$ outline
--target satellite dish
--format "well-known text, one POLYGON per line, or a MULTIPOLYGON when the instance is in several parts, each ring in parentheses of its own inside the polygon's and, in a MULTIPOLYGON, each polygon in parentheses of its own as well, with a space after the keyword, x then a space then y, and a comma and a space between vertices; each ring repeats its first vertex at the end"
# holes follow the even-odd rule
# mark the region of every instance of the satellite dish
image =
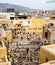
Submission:
POLYGON ((47 3, 55 3, 55 0, 49 0, 51 1, 47 1, 47 3))

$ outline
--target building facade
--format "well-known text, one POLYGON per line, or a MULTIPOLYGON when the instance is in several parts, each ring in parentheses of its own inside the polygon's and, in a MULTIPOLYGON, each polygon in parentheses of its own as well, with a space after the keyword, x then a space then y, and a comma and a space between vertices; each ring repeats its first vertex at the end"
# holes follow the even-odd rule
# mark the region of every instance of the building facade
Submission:
POLYGON ((39 59, 40 63, 40 64, 45 63, 50 61, 55 60, 55 43, 54 45, 50 45, 42 46, 40 49, 40 61, 39 59))

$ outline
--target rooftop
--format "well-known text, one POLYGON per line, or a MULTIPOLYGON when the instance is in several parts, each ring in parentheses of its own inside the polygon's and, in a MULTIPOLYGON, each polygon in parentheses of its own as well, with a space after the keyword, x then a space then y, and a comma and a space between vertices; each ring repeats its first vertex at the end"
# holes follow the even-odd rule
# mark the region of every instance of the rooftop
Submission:
POLYGON ((43 48, 49 52, 55 55, 55 44, 51 45, 42 46, 42 48, 43 48))
POLYGON ((55 65, 55 60, 45 63, 39 65, 55 65))

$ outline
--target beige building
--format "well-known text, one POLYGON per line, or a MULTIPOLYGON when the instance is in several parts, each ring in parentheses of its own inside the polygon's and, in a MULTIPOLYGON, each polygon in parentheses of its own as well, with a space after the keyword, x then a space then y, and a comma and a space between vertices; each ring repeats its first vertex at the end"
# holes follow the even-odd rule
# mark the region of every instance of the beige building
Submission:
POLYGON ((14 20, 15 14, 15 13, 10 12, 12 13, 2 13, 4 12, 0 13, 0 24, 7 25, 11 26, 11 21, 14 20))
MULTIPOLYGON (((43 34, 43 25, 47 23, 46 22, 45 18, 38 18, 34 16, 26 15, 20 13, 18 16, 15 16, 15 13, 0 13, 0 23, 4 25, 5 23, 6 25, 4 26, 7 26, 12 27, 10 26, 15 27, 17 24, 19 28, 19 24, 21 24, 23 29, 25 29, 24 32, 27 33, 34 33, 43 34)), ((18 29, 18 31, 19 31, 19 30, 18 29)), ((23 30, 22 29, 22 31, 23 31, 23 30)))
POLYGON ((48 39, 51 44, 55 44, 55 28, 51 28, 53 29, 48 29, 48 39))
POLYGON ((8 19, 12 19, 10 18, 15 17, 15 13, 10 12, 12 13, 7 12, 9 13, 3 12, 5 13, 1 12, 0 15, 0 20, 1 18, 6 19, 7 18, 8 19))
POLYGON ((13 39, 12 35, 13 35, 11 30, 7 30, 9 31, 6 31, 6 37, 9 42, 11 42, 13 39))
POLYGON ((43 37, 47 39, 49 42, 49 43, 54 44, 55 44, 55 27, 54 26, 52 27, 51 25, 49 29, 47 26, 46 26, 43 31, 43 37))
POLYGON ((27 28, 26 28, 25 32, 28 33, 32 33, 43 34, 43 25, 47 24, 46 23, 46 20, 44 18, 40 18, 32 17, 30 23, 32 24, 27 28))
POLYGON ((40 64, 50 61, 55 60, 55 43, 54 45, 50 45, 42 46, 40 49, 40 61, 39 59, 40 63, 40 64))
POLYGON ((4 41, 0 42, 0 65, 10 65, 12 64, 8 61, 7 56, 7 51, 5 46, 3 42, 4 41))

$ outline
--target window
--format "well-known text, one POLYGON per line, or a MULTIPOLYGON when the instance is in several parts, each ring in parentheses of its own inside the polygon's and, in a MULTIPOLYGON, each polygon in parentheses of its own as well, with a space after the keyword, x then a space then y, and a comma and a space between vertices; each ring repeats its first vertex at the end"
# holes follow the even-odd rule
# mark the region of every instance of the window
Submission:
POLYGON ((23 19, 27 19, 27 16, 23 16, 23 19))
POLYGON ((18 27, 22 26, 20 25, 22 24, 18 24, 18 27))
POLYGON ((19 35, 19 32, 18 33, 19 35))
POLYGON ((39 31, 39 28, 38 29, 39 31))
POLYGON ((48 38, 48 32, 45 32, 45 38, 48 38))
POLYGON ((37 30, 37 28, 33 28, 36 30, 37 30))
POLYGON ((48 58, 46 58, 46 62, 48 62, 48 58))
POLYGON ((29 35, 29 32, 28 33, 29 35))
POLYGON ((38 30, 41 30, 43 28, 38 28, 38 30))
POLYGON ((41 27, 40 30, 42 29, 41 27))
POLYGON ((22 19, 22 17, 20 16, 17 18, 22 19))
POLYGON ((11 20, 14 20, 14 17, 10 17, 11 20))
POLYGON ((27 16, 25 16, 19 15, 18 18, 21 19, 27 19, 27 16))
POLYGON ((21 40, 23 40, 23 37, 21 37, 21 40))
POLYGON ((28 54, 29 50, 27 47, 27 50, 26 48, 28 54))
POLYGON ((35 32, 32 33, 35 34, 35 32))
POLYGON ((21 34, 21 31, 20 32, 21 34))
POLYGON ((55 19, 55 17, 52 17, 52 19, 55 19))

